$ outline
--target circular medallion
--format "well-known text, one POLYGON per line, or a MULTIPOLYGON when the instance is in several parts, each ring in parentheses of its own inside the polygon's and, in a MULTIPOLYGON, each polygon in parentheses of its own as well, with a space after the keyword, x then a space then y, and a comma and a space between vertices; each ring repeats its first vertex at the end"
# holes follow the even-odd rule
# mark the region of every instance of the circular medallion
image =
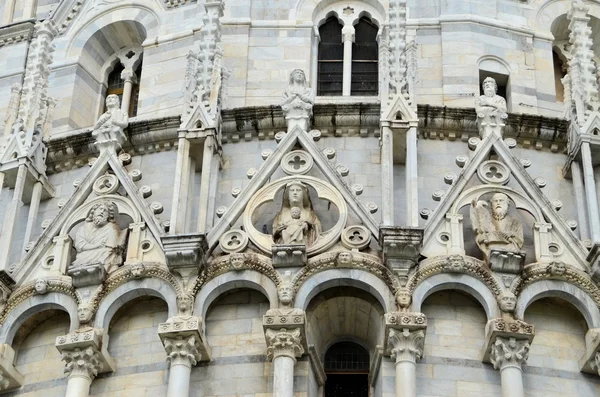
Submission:
POLYGON ((281 161, 281 166, 283 170, 286 174, 291 175, 306 174, 312 167, 314 163, 312 157, 306 152, 302 150, 296 150, 292 151, 285 155, 281 161))
POLYGON ((248 241, 248 237, 246 233, 241 230, 231 230, 223 234, 219 240, 219 245, 222 251, 229 254, 242 252, 247 247, 248 241))
POLYGON ((341 237, 341 241, 344 246, 348 249, 356 249, 358 250, 366 248, 370 243, 371 239, 371 235, 369 231, 363 226, 359 225, 355 225, 346 228, 342 233, 341 237))
POLYGON ((107 174, 100 177, 94 182, 93 187, 93 191, 98 195, 103 195, 112 194, 116 192, 119 187, 119 183, 118 179, 115 175, 111 174, 107 174))
POLYGON ((509 182, 511 174, 509 169, 502 163, 498 161, 494 160, 490 160, 484 162, 478 167, 477 172, 478 177, 481 182, 488 184, 501 185, 505 185, 509 182))

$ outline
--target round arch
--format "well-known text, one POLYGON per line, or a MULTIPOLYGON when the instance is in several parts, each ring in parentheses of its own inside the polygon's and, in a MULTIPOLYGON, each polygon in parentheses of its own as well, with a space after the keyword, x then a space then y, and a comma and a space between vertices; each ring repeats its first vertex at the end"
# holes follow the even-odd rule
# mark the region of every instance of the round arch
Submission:
POLYGON ((576 286, 563 281, 551 280, 541 280, 533 283, 525 287, 519 294, 515 311, 515 316, 519 319, 523 320, 526 309, 534 302, 541 299, 551 297, 562 299, 570 303, 578 309, 585 319, 589 329, 594 328, 600 328, 600 312, 596 303, 588 294, 576 286))
POLYGON ((231 290, 245 288, 256 290, 266 296, 270 304, 270 308, 276 308, 278 304, 277 288, 274 282, 268 277, 263 274, 253 270, 245 270, 241 271, 231 271, 220 275, 212 279, 201 288, 195 299, 194 313, 199 316, 205 319, 209 307, 220 295, 231 290))
POLYGON ((423 304, 427 297, 436 292, 444 290, 458 290, 466 293, 476 299, 484 309, 488 320, 502 316, 495 296, 485 284, 479 280, 467 274, 451 273, 444 273, 438 274, 426 279, 415 288, 412 298, 412 311, 420 312, 423 304))
POLYGON ((163 280, 155 278, 147 278, 140 280, 132 280, 120 286, 106 296, 101 302, 96 313, 94 324, 94 328, 102 328, 107 330, 114 315, 125 304, 139 297, 146 296, 153 296, 161 299, 167 303, 168 307, 168 317, 174 317, 177 313, 176 292, 170 284, 163 280))
POLYGON ((157 13, 149 7, 138 4, 129 5, 125 6, 118 6, 108 9, 73 32, 71 40, 67 46, 66 53, 66 58, 79 58, 85 45, 92 36, 98 31, 116 21, 125 22, 132 22, 140 24, 144 28, 146 39, 151 38, 156 38, 159 34, 159 29, 161 25, 161 20, 157 13))
POLYGON ((31 317, 36 314, 47 310, 56 309, 66 312, 70 318, 70 332, 76 330, 79 326, 79 322, 77 314, 77 302, 70 296, 55 292, 51 292, 44 295, 35 295, 25 300, 16 306, 6 317, 3 325, 0 330, 0 342, 11 345, 15 335, 19 328, 31 317))
POLYGON ((307 278, 300 287, 296 295, 295 302, 295 307, 306 310, 311 300, 319 293, 327 289, 339 286, 349 286, 358 288, 367 292, 374 296, 379 302, 386 312, 391 312, 395 311, 395 300, 393 292, 390 289, 381 279, 370 273, 359 269, 332 269, 317 273, 307 278))
MULTIPOLYGON (((541 5, 538 9, 535 20, 535 28, 540 31, 551 34, 550 29, 554 21, 561 16, 567 14, 571 7, 571 0, 548 0, 541 5)), ((600 19, 600 7, 594 6, 598 3, 588 2, 584 2, 588 5, 590 5, 590 10, 588 15, 593 16, 600 19)))

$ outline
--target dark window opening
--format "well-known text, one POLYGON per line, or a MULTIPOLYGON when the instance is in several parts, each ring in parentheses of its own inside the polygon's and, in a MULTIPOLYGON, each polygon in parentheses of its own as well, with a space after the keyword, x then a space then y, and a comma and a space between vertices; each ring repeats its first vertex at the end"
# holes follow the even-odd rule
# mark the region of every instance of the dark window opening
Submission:
POLYGON ((355 27, 355 40, 352 49, 351 95, 378 95, 378 49, 377 36, 378 28, 368 17, 362 17, 355 27))
MULTIPOLYGON (((113 94, 118 96, 121 104, 123 102, 124 80, 120 77, 124 69, 123 65, 118 61, 110 73, 108 77, 106 97, 113 94)), ((142 69, 141 62, 136 69, 134 83, 132 87, 130 102, 128 111, 129 117, 135 117, 137 113, 139 94, 139 82, 141 78, 142 69)), ((106 105, 104 105, 104 111, 106 111, 106 105)))
POLYGON ((325 96, 342 95, 343 67, 343 59, 342 26, 338 21, 336 17, 330 17, 319 29, 320 39, 318 54, 318 74, 317 95, 325 96))
POLYGON ((552 52, 553 56, 554 78, 556 98, 556 102, 564 102, 564 87, 561 79, 565 77, 565 74, 563 62, 555 51, 552 52))
POLYGON ((368 381, 370 360, 368 352, 363 348, 355 343, 347 342, 341 342, 332 346, 327 352, 325 356, 325 370, 327 377, 325 385, 325 397, 369 397, 369 386, 368 381))

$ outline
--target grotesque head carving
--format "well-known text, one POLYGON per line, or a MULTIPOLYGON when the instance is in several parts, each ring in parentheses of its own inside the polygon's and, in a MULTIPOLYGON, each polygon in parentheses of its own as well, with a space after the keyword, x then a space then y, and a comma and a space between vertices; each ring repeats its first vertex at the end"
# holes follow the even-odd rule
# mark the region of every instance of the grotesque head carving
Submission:
POLYGON ((566 266, 564 262, 560 261, 554 261, 548 266, 548 270, 551 275, 554 276, 563 276, 566 272, 566 266))
POLYGON ((45 280, 40 278, 35 281, 35 283, 34 287, 37 294, 41 294, 42 295, 47 293, 48 289, 48 282, 45 280))
POLYGON ((144 264, 140 263, 133 265, 130 270, 133 278, 138 279, 143 277, 145 273, 145 268, 144 264))
POLYGON ((243 268, 245 260, 245 256, 242 254, 231 254, 229 259, 229 263, 232 267, 235 270, 239 270, 243 268))
POLYGON ((339 265, 349 265, 351 264, 353 260, 353 256, 351 252, 345 251, 341 251, 343 252, 338 253, 336 259, 336 264, 339 265))

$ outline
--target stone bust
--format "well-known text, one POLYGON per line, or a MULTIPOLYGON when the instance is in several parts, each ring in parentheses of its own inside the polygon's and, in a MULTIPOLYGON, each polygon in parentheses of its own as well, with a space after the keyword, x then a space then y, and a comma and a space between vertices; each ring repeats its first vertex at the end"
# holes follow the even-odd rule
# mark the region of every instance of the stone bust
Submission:
POLYGON ((91 266, 102 265, 108 273, 117 269, 123 262, 122 254, 124 250, 127 236, 127 229, 121 231, 115 221, 115 217, 118 213, 118 208, 113 202, 107 201, 103 201, 92 206, 88 213, 83 225, 79 229, 76 234, 74 245, 77 252, 76 257, 69 269, 83 269, 91 266))
POLYGON ((285 118, 288 123, 288 131, 298 126, 305 131, 308 129, 308 122, 311 115, 314 102, 314 94, 312 90, 308 85, 304 71, 300 69, 294 69, 291 73, 289 79, 289 84, 287 90, 283 93, 282 110, 285 118))
POLYGON ((480 249, 484 254, 486 261, 488 260, 491 250, 496 249, 511 252, 519 253, 523 245, 523 229, 522 222, 508 213, 510 202, 509 197, 503 193, 495 193, 489 202, 481 200, 477 201, 473 199, 470 214, 471 222, 475 235, 476 243, 480 249))
POLYGON ((506 313, 513 313, 516 307, 517 299, 515 295, 510 290, 505 290, 498 297, 500 309, 506 313))
POLYGON ((305 244, 309 247, 313 244, 320 235, 322 230, 320 221, 314 211, 307 186, 299 181, 292 181, 286 185, 283 194, 282 207, 275 217, 273 224, 273 239, 276 244, 305 244))
POLYGON ((120 101, 117 95, 107 95, 106 102, 107 111, 101 115, 94 126, 92 134, 98 143, 105 142, 115 141, 121 145, 126 139, 125 135, 123 131, 128 125, 128 113, 120 109, 120 101))
POLYGON ((506 100, 497 94, 497 82, 491 77, 487 77, 482 84, 484 95, 481 95, 475 99, 475 108, 478 118, 478 122, 482 125, 489 125, 494 126, 503 124, 503 120, 508 118, 506 100))

